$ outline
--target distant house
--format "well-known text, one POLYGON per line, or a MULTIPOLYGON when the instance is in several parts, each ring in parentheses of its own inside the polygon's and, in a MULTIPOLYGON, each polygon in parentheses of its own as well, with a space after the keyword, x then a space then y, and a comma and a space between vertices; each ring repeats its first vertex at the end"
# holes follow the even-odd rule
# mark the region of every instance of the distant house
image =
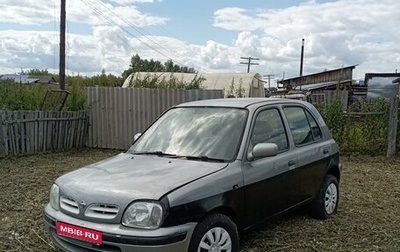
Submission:
POLYGON ((313 96, 313 102, 318 102, 329 103, 332 98, 332 92, 326 92, 336 90, 338 86, 342 90, 350 90, 353 80, 353 71, 357 65, 353 65, 351 66, 345 67, 321 72, 313 74, 305 75, 293 78, 278 81, 278 86, 283 87, 286 92, 301 91, 306 92, 312 96, 313 96))
POLYGON ((278 81, 278 85, 282 85, 286 90, 317 90, 324 89, 322 90, 331 89, 335 89, 339 83, 341 87, 344 88, 352 84, 353 69, 355 69, 356 65, 345 67, 337 69, 329 70, 313 74, 300 76, 298 77, 278 81))
POLYGON ((13 82, 26 84, 27 83, 33 83, 33 81, 31 80, 29 80, 29 75, 19 74, 5 74, 0 77, 0 80, 6 81, 10 81, 13 82), (29 82, 30 81, 32 82, 29 82))
POLYGON ((136 72, 127 77, 122 86, 124 88, 134 86, 134 80, 142 80, 148 78, 155 78, 159 81, 166 81, 174 79, 180 81, 187 83, 191 83, 196 78, 202 78, 201 86, 205 89, 209 89, 224 90, 224 97, 265 97, 265 93, 264 82, 261 75, 257 73, 207 73, 197 74, 173 72, 136 72))
POLYGON ((52 84, 56 83, 56 81, 53 76, 49 75, 29 75, 29 78, 34 79, 37 81, 34 83, 47 84, 52 84))
POLYGON ((41 84, 53 84, 57 83, 53 76, 48 75, 40 76, 36 75, 18 74, 5 74, 0 76, 0 80, 7 81, 11 81, 16 83, 25 84, 34 84, 32 83, 41 84))

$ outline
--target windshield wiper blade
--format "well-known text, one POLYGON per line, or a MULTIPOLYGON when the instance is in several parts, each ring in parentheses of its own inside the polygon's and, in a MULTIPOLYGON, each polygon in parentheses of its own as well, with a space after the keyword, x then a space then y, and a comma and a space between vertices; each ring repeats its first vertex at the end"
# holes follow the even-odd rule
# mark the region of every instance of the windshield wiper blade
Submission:
POLYGON ((145 151, 143 152, 132 152, 132 154, 139 155, 154 155, 161 156, 176 157, 177 155, 175 154, 165 153, 161 151, 145 151))
POLYGON ((210 161, 221 162, 228 162, 224 159, 216 158, 212 158, 204 155, 202 156, 184 156, 186 159, 191 160, 210 161))

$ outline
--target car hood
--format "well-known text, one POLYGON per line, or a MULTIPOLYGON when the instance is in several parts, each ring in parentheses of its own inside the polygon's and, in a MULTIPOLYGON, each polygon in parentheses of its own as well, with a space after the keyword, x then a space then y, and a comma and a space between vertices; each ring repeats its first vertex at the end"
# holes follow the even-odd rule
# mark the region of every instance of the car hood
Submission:
POLYGON ((59 186, 61 191, 61 195, 71 197, 79 202, 83 200, 87 203, 108 203, 117 204, 121 206, 129 203, 137 199, 143 199, 158 200, 164 195, 176 188, 226 167, 227 163, 217 163, 188 160, 145 155, 135 155, 122 153, 114 157, 105 160, 79 169, 61 176, 56 182, 59 186))

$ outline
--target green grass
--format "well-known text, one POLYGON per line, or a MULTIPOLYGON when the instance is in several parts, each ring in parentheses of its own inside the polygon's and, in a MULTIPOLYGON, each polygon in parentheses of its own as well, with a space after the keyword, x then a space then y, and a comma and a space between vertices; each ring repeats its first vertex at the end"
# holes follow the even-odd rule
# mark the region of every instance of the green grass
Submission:
MULTIPOLYGON (((315 220, 309 217, 303 208, 270 221, 257 229, 245 234, 241 238, 241 252, 284 251, 297 252, 324 251, 399 251, 400 245, 400 158, 388 159, 381 157, 358 156, 342 158, 344 166, 341 184, 341 197, 338 213, 332 218, 326 221, 315 220)), ((32 156, 8 159, 0 159, 0 210, 0 251, 55 251, 43 227, 42 211, 48 200, 49 189, 54 179, 66 172, 108 157, 119 151, 91 149, 61 153, 32 156)))

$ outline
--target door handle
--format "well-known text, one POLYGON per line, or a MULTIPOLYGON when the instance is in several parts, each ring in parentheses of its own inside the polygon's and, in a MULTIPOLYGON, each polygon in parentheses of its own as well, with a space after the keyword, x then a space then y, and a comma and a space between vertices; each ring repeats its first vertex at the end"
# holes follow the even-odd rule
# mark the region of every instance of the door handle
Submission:
POLYGON ((295 161, 294 160, 290 160, 288 163, 289 168, 290 166, 294 166, 295 165, 295 161))
POLYGON ((323 152, 323 154, 328 154, 329 152, 329 150, 328 149, 324 149, 323 152))

